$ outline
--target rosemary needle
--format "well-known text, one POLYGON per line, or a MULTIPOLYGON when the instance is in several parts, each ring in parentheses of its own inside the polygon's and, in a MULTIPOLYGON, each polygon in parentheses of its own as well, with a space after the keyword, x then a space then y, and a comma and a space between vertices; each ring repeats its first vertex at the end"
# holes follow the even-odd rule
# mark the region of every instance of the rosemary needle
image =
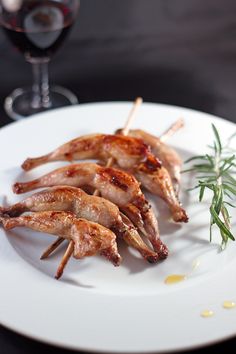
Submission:
POLYGON ((212 196, 209 207, 210 215, 210 242, 212 239, 212 231, 213 225, 216 225, 219 229, 222 240, 221 247, 225 247, 229 239, 234 240, 235 239, 231 231, 230 220, 231 218, 228 209, 230 207, 236 207, 229 201, 233 200, 236 195, 236 179, 234 178, 236 163, 236 157, 232 149, 229 148, 229 144, 223 147, 219 133, 214 124, 212 126, 214 137, 213 145, 208 147, 210 148, 210 154, 195 156, 184 162, 187 163, 193 162, 192 167, 182 172, 195 172, 198 183, 193 189, 199 188, 199 201, 203 201, 205 190, 207 189, 211 191, 212 196))

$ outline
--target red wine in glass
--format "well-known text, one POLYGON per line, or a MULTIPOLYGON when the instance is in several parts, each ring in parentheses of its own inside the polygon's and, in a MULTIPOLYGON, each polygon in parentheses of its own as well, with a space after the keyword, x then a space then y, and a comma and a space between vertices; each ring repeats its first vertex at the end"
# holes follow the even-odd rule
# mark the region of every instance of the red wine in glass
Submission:
POLYGON ((24 3, 22 7, 16 12, 2 12, 2 26, 11 42, 25 55, 38 58, 41 57, 51 57, 66 37, 74 21, 74 17, 71 9, 66 6, 68 5, 49 0, 45 1, 40 0, 36 1, 31 0, 24 3))
POLYGON ((53 88, 51 93, 48 85, 47 64, 53 55, 61 45, 67 36, 75 20, 79 6, 79 0, 14 0, 0 0, 1 11, 0 16, 1 25, 8 38, 12 43, 25 57, 33 66, 34 82, 32 89, 18 89, 14 91, 12 95, 7 98, 5 103, 5 107, 12 118, 17 119, 47 109, 61 106, 72 103, 77 103, 76 97, 67 90, 59 87, 53 88))

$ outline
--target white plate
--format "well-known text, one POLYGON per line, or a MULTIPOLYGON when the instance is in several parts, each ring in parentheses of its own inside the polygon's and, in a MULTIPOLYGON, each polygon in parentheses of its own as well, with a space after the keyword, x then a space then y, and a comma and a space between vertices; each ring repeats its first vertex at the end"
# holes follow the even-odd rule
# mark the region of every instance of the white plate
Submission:
MULTIPOLYGON (((2 324, 20 333, 42 341, 69 348, 102 352, 132 352, 139 353, 172 351, 198 347, 224 339, 236 334, 236 310, 224 310, 221 303, 226 300, 236 300, 236 245, 232 241, 224 252, 219 252, 216 235, 213 244, 208 243, 209 232, 208 228, 209 216, 207 205, 197 203, 197 194, 188 194, 183 191, 181 198, 191 219, 187 225, 176 225, 168 220, 168 213, 165 206, 156 197, 151 200, 159 216, 162 238, 171 250, 169 257, 165 262, 155 265, 147 264, 124 245, 119 242, 120 252, 124 259, 123 264, 116 268, 99 256, 85 259, 80 261, 71 260, 62 279, 56 282, 53 277, 61 255, 62 249, 47 261, 40 261, 39 256, 48 244, 52 241, 53 237, 22 229, 17 229, 6 234, 0 230, 0 320, 2 324), (168 275, 174 273, 187 275, 187 279, 181 283, 173 285, 165 285, 164 280, 168 275), (206 309, 214 311, 215 315, 210 318, 201 318, 200 313, 206 309), (199 266, 194 269, 195 262, 199 260, 199 266)), ((11 203, 22 198, 14 196, 11 190, 12 183, 17 180, 30 179, 61 164, 56 163, 41 167, 32 172, 22 173, 19 166, 26 157, 44 154, 64 142, 76 136, 93 132, 102 132, 109 133, 124 125, 132 103, 100 103, 67 108, 39 115, 31 119, 9 125, 0 131, 0 169, 1 203, 5 202, 3 195, 7 195, 7 201, 11 203)), ((186 127, 172 137, 170 143, 185 157, 205 152, 206 144, 212 141, 211 121, 215 123, 225 139, 236 129, 234 124, 206 114, 182 108, 146 103, 141 107, 133 126, 143 128, 155 134, 159 134, 178 118, 183 117, 186 123, 186 127)), ((183 189, 194 182, 185 177, 183 189)))

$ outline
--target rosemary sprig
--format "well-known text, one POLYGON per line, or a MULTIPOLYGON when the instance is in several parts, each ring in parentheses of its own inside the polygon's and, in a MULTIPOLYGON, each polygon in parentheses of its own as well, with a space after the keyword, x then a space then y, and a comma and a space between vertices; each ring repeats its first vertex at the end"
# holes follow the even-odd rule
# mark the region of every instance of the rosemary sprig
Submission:
POLYGON ((193 165, 188 169, 182 172, 188 172, 192 171, 196 173, 196 177, 198 180, 198 184, 193 189, 199 188, 199 202, 203 200, 206 189, 210 190, 212 194, 212 197, 209 209, 210 213, 210 242, 212 239, 212 231, 213 225, 217 226, 220 232, 222 239, 222 248, 225 247, 229 239, 234 240, 235 239, 231 231, 230 220, 231 218, 227 207, 234 207, 236 206, 229 202, 236 196, 236 179, 234 178, 236 163, 236 157, 232 149, 229 148, 229 142, 223 147, 219 133, 214 124, 212 126, 214 137, 213 145, 210 147, 211 153, 203 155, 195 156, 185 161, 186 163, 193 162, 193 165))

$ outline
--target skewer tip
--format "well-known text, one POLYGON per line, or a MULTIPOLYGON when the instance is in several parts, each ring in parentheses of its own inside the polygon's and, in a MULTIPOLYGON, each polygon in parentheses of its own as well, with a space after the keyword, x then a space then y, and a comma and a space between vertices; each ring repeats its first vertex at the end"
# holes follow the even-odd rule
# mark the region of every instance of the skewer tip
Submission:
POLYGON ((61 277, 63 273, 64 272, 60 273, 55 273, 57 274, 53 277, 57 280, 59 280, 61 277))
POLYGON ((135 103, 140 105, 143 101, 143 98, 142 97, 138 97, 135 99, 135 103))

